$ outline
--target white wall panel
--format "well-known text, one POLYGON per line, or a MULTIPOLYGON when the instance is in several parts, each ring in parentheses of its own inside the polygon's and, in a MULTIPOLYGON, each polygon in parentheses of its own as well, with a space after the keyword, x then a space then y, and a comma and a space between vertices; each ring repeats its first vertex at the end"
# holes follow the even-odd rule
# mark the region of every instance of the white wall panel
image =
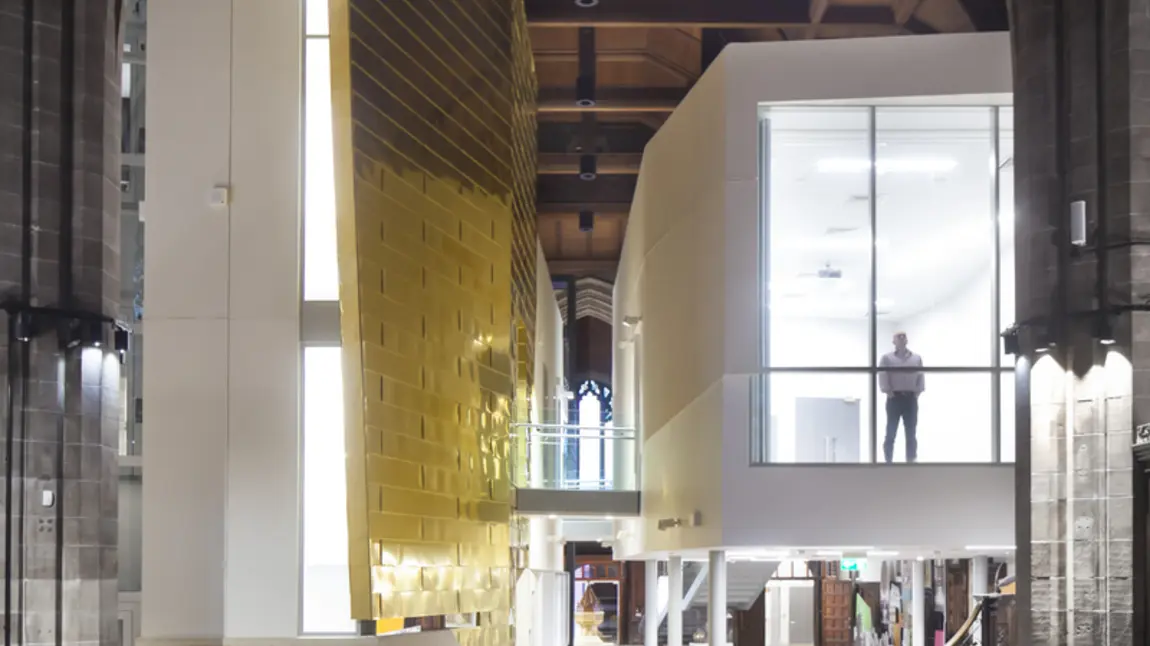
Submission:
POLYGON ((149 318, 171 317, 224 318, 227 307, 229 209, 209 206, 209 192, 214 185, 229 183, 231 170, 231 0, 204 0, 189 4, 184 0, 154 0, 148 5, 147 125, 146 192, 148 211, 146 234, 146 300, 149 318))

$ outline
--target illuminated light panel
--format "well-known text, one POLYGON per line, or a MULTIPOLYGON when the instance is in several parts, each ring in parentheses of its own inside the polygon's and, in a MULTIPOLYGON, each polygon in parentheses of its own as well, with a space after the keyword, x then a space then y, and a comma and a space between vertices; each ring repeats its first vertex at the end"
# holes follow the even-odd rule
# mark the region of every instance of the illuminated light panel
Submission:
MULTIPOLYGON (((958 164, 954 159, 925 157, 926 158, 895 158, 879 159, 876 164, 877 174, 896 173, 936 173, 951 172, 957 168, 958 164)), ((816 165, 817 170, 822 173, 858 173, 870 171, 871 166, 870 160, 861 158, 826 158, 818 161, 816 165)))

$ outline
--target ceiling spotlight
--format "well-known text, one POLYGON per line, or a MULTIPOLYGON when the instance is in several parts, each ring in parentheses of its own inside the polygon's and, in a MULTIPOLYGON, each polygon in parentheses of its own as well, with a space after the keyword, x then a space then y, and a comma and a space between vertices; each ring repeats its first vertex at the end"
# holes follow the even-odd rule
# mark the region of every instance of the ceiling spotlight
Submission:
POLYGON ((584 181, 591 181, 597 179, 597 159, 595 155, 585 154, 580 157, 579 168, 579 178, 584 181))
POLYGON ((583 8, 591 8, 596 6, 599 4, 599 0, 574 0, 574 4, 578 7, 583 8))

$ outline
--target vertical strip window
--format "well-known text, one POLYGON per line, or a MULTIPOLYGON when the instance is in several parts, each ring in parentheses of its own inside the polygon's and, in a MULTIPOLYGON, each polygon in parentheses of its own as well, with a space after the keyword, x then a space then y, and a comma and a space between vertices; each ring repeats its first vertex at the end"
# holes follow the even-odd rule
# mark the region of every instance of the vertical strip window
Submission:
MULTIPOLYGON (((997 109, 997 172, 998 200, 996 218, 999 269, 997 298, 1000 327, 1004 327, 1015 320, 1015 249, 1014 216, 1014 107, 1002 107, 997 109)), ((1006 353, 1004 345, 996 338, 997 351, 1002 368, 1000 412, 1000 461, 1005 462, 1014 462, 1016 458, 1015 435, 1015 406, 1013 374, 1014 358, 1006 353)))
MULTIPOLYGON (((301 573, 301 633, 309 635, 353 635, 357 627, 351 616, 347 523, 341 351, 340 346, 304 346, 302 390, 303 422, 302 428, 301 573)), ((304 192, 302 293, 304 301, 338 301, 338 290, 330 56, 327 0, 304 0, 303 131, 304 162, 302 167, 304 192)))
POLYGON ((304 153, 303 274, 303 297, 305 301, 338 301, 339 284, 336 237, 336 223, 330 57, 326 0, 307 0, 305 19, 306 36, 304 70, 304 153))
POLYGON ((302 585, 303 593, 302 626, 304 634, 341 634, 354 632, 355 624, 351 618, 348 551, 341 359, 341 347, 306 347, 303 353, 303 471, 303 560, 302 585))

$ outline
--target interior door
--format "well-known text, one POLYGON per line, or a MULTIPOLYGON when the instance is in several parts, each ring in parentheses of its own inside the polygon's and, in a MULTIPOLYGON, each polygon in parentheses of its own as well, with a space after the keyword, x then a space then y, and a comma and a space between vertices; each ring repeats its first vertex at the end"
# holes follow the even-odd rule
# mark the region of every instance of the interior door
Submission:
POLYGON ((860 458, 860 404, 858 400, 838 398, 812 398, 798 397, 795 404, 795 451, 796 463, 858 463, 860 458))
POLYGON ((852 609, 853 583, 846 581, 841 581, 830 579, 825 579, 821 581, 822 587, 821 601, 822 639, 822 646, 849 646, 853 643, 852 626, 852 609))
POLYGON ((808 646, 814 643, 814 584, 808 585, 802 584, 792 585, 789 590, 789 627, 789 646, 808 646))

